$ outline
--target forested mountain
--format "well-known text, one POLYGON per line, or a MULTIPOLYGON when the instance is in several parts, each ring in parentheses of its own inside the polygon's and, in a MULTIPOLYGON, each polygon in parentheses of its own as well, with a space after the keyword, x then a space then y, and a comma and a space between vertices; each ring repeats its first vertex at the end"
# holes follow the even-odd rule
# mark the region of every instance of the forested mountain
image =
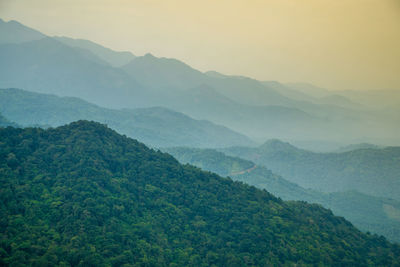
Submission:
POLYGON ((253 145, 253 141, 248 138, 225 127, 206 121, 195 120, 183 114, 164 108, 157 107, 136 109, 128 109, 116 110, 103 108, 85 101, 78 98, 66 97, 59 97, 52 95, 42 94, 16 89, 0 89, 0 111, 8 118, 24 126, 37 125, 58 126, 78 120, 83 119, 96 121, 108 124, 112 128, 122 133, 155 147, 184 145, 195 147, 225 147, 235 145, 253 145))
POLYGON ((274 172, 281 175, 290 181, 298 184, 306 188, 310 188, 326 192, 333 192, 355 190, 370 195, 391 198, 400 200, 400 182, 399 178, 400 170, 400 147, 394 147, 361 149, 340 153, 316 153, 305 150, 299 149, 287 143, 276 140, 270 140, 258 148, 234 147, 222 150, 227 154, 241 157, 266 166, 274 172))
POLYGON ((1 260, 3 265, 47 265, 116 266, 129 265, 194 266, 314 265, 331 265, 394 266, 400 263, 400 247, 389 243, 383 238, 362 233, 342 218, 333 216, 331 212, 318 206, 299 202, 283 202, 265 191, 185 165, 180 165, 172 156, 149 149, 136 141, 120 135, 98 123, 80 121, 59 128, 46 130, 35 128, 20 129, 10 128, 0 129, 0 176, 2 187, 0 197, 1 260))
POLYGON ((166 148, 162 150, 169 153, 183 163, 188 163, 196 166, 204 170, 214 172, 222 176, 229 176, 235 180, 244 182, 265 190, 285 200, 300 200, 320 204, 327 208, 331 209, 335 215, 343 216, 361 230, 368 231, 382 235, 393 241, 400 243, 400 202, 392 199, 382 198, 372 196, 353 191, 330 193, 322 193, 314 190, 306 189, 286 180, 280 176, 273 173, 265 167, 243 159, 226 155, 213 149, 199 149, 179 147, 177 148, 166 148))

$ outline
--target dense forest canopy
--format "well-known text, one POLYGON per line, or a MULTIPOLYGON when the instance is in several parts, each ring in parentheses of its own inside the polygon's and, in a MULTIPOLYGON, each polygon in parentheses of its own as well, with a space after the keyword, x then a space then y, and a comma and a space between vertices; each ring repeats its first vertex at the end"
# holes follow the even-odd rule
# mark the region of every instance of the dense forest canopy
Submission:
POLYGON ((312 205, 301 202, 285 202, 262 190, 203 171, 189 165, 181 165, 170 155, 149 149, 145 145, 117 133, 98 123, 79 121, 58 128, 45 130, 37 128, 18 129, 10 127, 0 130, 0 171, 1 187, 0 223, 1 265, 11 265, 114 266, 209 266, 300 265, 342 265, 383 266, 398 265, 400 261, 400 247, 389 243, 385 238, 362 233, 345 220, 318 205, 312 205))
POLYGON ((258 165, 250 161, 237 157, 228 156, 223 153, 213 149, 203 149, 193 148, 178 147, 174 148, 164 148, 163 151, 168 152, 182 163, 188 163, 196 166, 208 171, 214 172, 222 176, 229 176, 234 180, 244 182, 265 190, 285 200, 300 200, 323 205, 323 207, 331 209, 335 215, 343 216, 361 230, 383 235, 390 240, 394 242, 400 243, 400 201, 392 199, 368 195, 352 190, 340 192, 326 193, 304 188, 287 180, 283 177, 272 172, 263 165, 258 165))

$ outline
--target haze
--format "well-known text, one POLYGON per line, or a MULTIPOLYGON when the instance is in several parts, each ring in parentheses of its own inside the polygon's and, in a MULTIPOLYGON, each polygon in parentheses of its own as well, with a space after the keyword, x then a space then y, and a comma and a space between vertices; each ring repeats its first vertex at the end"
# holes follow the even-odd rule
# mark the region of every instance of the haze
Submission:
POLYGON ((128 50, 139 56, 149 52, 157 56, 172 57, 182 60, 199 70, 216 70, 224 73, 250 76, 262 80, 278 80, 282 82, 308 82, 332 89, 400 89, 400 5, 398 0, 359 0, 343 1, 323 0, 291 1, 287 0, 253 1, 182 1, 178 0, 168 1, 157 0, 139 1, 113 0, 80 1, 26 0, 0 0, 0 17, 6 20, 16 20, 50 35, 60 35, 88 39, 118 50, 128 50))

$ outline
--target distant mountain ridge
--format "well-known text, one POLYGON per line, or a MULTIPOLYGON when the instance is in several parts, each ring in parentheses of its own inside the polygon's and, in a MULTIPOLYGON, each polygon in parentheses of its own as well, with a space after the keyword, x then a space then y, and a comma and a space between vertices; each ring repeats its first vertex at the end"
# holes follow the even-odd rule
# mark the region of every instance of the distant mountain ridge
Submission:
POLYGON ((255 143, 247 137, 222 126, 214 124, 208 121, 203 121, 195 120, 183 114, 164 108, 158 107, 135 109, 112 110, 100 107, 77 98, 63 97, 59 97, 52 95, 42 94, 16 89, 0 89, 0 111, 8 118, 24 126, 37 125, 47 125, 55 127, 81 119, 92 120, 104 123, 124 134, 138 139, 145 143, 154 147, 183 145, 197 147, 224 147, 236 144, 243 144, 252 145, 255 143))
MULTIPOLYGON (((359 103, 364 105, 365 101, 344 98, 342 93, 339 97, 332 96, 332 92, 309 85, 290 85, 277 82, 262 82, 246 77, 225 75, 214 71, 203 73, 176 59, 159 58, 149 54, 137 57, 130 54, 116 52, 89 41, 55 37, 46 37, 38 40, 34 38, 29 42, 0 44, 0 88, 22 88, 34 91, 81 98, 92 103, 109 108, 132 108, 162 106, 184 113, 196 119, 205 120, 224 125, 259 141, 274 138, 279 138, 312 145, 313 140, 319 140, 314 145, 321 143, 337 143, 343 145, 352 142, 367 142, 385 145, 397 144, 400 140, 396 133, 400 129, 399 112, 393 100, 393 106, 383 110, 370 110, 366 107, 352 104, 359 103), (296 86, 324 93, 321 97, 316 97, 314 93, 310 93, 310 97, 295 88, 296 86), (289 94, 288 91, 302 96, 301 100, 289 94), (128 62, 123 67, 113 67, 128 62)), ((32 32, 29 28, 25 27, 27 41, 32 32)))
POLYGON ((223 152, 229 155, 238 156, 255 162, 263 165, 292 182, 296 183, 306 188, 310 188, 326 192, 333 192, 355 190, 367 194, 379 197, 393 198, 400 201, 400 182, 399 178, 400 168, 400 147, 371 148, 351 150, 343 153, 317 153, 297 148, 287 143, 282 142, 278 140, 272 140, 259 147, 235 147, 223 149, 223 152))
POLYGON ((21 43, 29 41, 37 40, 47 37, 38 31, 28 27, 14 20, 9 20, 11 21, 6 22, 0 18, 0 44, 13 43, 21 43))
POLYGON ((59 37, 57 36, 53 38, 67 45, 72 47, 76 47, 88 50, 109 64, 114 67, 120 67, 126 64, 136 57, 130 52, 125 51, 123 52, 118 52, 102 46, 93 42, 87 40, 81 39, 76 39, 65 37, 59 37))

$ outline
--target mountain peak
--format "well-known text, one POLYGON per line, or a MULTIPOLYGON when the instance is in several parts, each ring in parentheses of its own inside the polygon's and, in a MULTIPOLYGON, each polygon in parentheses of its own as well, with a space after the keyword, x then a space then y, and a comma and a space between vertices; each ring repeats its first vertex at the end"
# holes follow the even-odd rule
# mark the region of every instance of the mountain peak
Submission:
POLYGON ((287 142, 282 141, 278 139, 271 139, 269 140, 268 140, 263 144, 260 147, 261 149, 266 150, 285 151, 290 150, 297 150, 299 149, 287 142))
POLYGON ((7 22, 0 19, 0 44, 9 43, 21 43, 29 41, 37 40, 45 37, 45 35, 38 31, 28 27, 15 20, 11 20, 7 22))
POLYGON ((147 53, 142 57, 149 58, 156 58, 153 54, 149 53, 147 53))

